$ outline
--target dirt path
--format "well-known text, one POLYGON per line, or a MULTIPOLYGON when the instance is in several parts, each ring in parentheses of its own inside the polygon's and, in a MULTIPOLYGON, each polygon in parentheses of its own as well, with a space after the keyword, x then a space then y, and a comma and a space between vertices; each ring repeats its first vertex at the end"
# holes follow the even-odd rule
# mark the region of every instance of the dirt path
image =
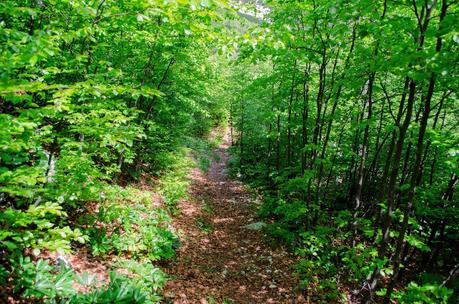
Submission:
POLYGON ((257 222, 251 203, 251 198, 240 183, 230 180, 226 173, 226 162, 228 158, 224 151, 228 148, 228 138, 215 152, 219 159, 213 162, 208 172, 204 173, 198 169, 193 169, 190 173, 192 180, 190 191, 190 199, 181 203, 181 213, 174 220, 174 225, 181 236, 181 247, 177 254, 177 259, 170 264, 166 270, 171 278, 165 289, 165 303, 209 303, 298 303, 303 302, 294 296, 293 287, 297 284, 291 276, 292 270, 288 268, 292 262, 287 253, 281 249, 273 249, 267 245, 265 236, 261 231, 248 229, 246 225, 257 222))

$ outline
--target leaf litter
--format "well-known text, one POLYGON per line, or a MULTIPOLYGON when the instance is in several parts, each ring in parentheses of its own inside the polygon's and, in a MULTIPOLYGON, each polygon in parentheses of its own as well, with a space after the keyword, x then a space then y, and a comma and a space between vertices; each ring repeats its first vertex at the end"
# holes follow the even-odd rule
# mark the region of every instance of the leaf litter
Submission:
POLYGON ((185 304, 190 303, 306 303, 303 297, 295 292, 298 281, 292 275, 291 266, 295 261, 284 248, 271 248, 262 229, 266 224, 257 221, 250 194, 244 188, 242 183, 230 179, 226 173, 226 163, 228 159, 226 152, 229 140, 226 135, 223 143, 214 152, 217 156, 206 173, 197 168, 192 169, 189 174, 192 181, 189 192, 189 199, 182 201, 179 206, 181 212, 174 218, 173 225, 180 233, 181 245, 177 253, 177 257, 167 265, 165 270, 170 278, 164 290, 164 303, 185 304), (212 228, 203 229, 202 221, 212 228))

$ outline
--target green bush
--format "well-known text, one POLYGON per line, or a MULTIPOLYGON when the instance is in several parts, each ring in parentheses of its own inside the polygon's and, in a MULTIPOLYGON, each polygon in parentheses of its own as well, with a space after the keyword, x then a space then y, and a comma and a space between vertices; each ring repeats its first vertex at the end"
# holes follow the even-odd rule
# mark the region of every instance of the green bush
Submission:
POLYGON ((105 255, 109 253, 119 254, 126 253, 139 257, 146 256, 151 260, 168 259, 174 255, 178 240, 177 238, 171 231, 168 223, 171 219, 164 210, 149 208, 141 204, 128 205, 113 204, 106 206, 101 206, 95 215, 84 219, 89 227, 83 230, 89 237, 89 243, 92 249, 93 255, 105 255))
POLYGON ((148 301, 149 294, 131 282, 133 280, 127 276, 119 274, 115 272, 110 272, 110 282, 106 285, 98 289, 95 289, 88 293, 74 295, 63 303, 76 304, 99 304, 112 303, 131 304, 155 303, 159 301, 148 301))
POLYGON ((39 253, 41 249, 64 252, 70 250, 70 242, 73 241, 84 243, 86 239, 78 229, 72 229, 68 226, 59 227, 55 223, 60 221, 62 218, 67 216, 60 205, 56 203, 47 202, 36 206, 31 204, 25 211, 8 208, 0 213, 0 243, 8 249, 11 253, 18 252, 23 252, 25 248, 32 249, 35 254, 39 253))
MULTIPOLYGON (((438 284, 432 283, 427 283, 419 286, 416 282, 410 282, 405 289, 395 291, 392 297, 400 303, 405 304, 411 303, 414 304, 447 304, 454 291, 438 284)), ((383 296, 387 290, 382 289, 377 292, 377 294, 383 296)))
POLYGON ((17 261, 13 261, 11 275, 14 285, 14 292, 21 294, 21 297, 31 299, 43 299, 47 302, 52 302, 53 299, 62 299, 74 295, 76 292, 72 284, 73 284, 75 278, 75 274, 72 270, 63 268, 59 269, 54 266, 51 266, 47 260, 39 259, 36 263, 31 261, 30 257, 26 257, 20 256, 17 261))
POLYGON ((179 200, 187 197, 188 193, 188 187, 190 183, 188 175, 189 169, 193 166, 193 162, 186 155, 186 149, 172 155, 173 161, 167 170, 163 171, 158 183, 156 190, 163 196, 166 206, 172 211, 176 211, 176 205, 179 200))
POLYGON ((102 284, 86 273, 79 275, 63 264, 54 266, 47 260, 40 259, 35 262, 28 257, 19 256, 17 260, 11 262, 11 270, 3 269, 2 278, 10 280, 14 286, 14 293, 24 300, 39 301, 46 303, 78 304, 85 303, 89 304, 104 303, 158 303, 161 299, 159 292, 166 282, 166 278, 163 272, 149 261, 121 260, 115 264, 119 270, 110 272, 109 282, 102 284), (84 288, 87 292, 78 291, 75 287, 79 285, 84 288), (121 270, 128 273, 128 275, 120 274, 121 270))

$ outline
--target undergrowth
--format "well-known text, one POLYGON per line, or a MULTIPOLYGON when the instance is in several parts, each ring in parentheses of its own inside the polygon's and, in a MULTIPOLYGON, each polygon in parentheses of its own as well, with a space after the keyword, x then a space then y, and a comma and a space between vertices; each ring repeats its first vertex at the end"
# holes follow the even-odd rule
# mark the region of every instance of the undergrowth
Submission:
MULTIPOLYGON (((300 179, 288 179, 279 177, 275 182, 275 191, 270 188, 256 167, 240 167, 238 155, 234 155, 230 164, 230 174, 247 182, 249 189, 262 194, 262 204, 256 205, 258 216, 267 223, 264 227, 265 232, 270 235, 274 243, 283 245, 296 255, 298 260, 293 269, 293 273, 299 280, 298 289, 302 291, 307 298, 316 303, 348 303, 357 298, 352 294, 358 292, 361 284, 379 264, 381 268, 381 276, 387 278, 394 272, 388 264, 387 258, 382 259, 378 257, 378 246, 380 231, 375 230, 372 220, 363 218, 358 221, 355 234, 359 238, 354 238, 352 226, 353 216, 349 210, 333 211, 320 209, 315 205, 304 200, 303 195, 304 188, 307 183, 300 179), (316 213, 319 220, 315 223, 307 220, 309 215, 316 213)), ((426 272, 413 278, 406 288, 395 290, 392 298, 399 303, 457 303, 452 300, 454 290, 443 286, 441 275, 434 279, 435 273, 426 272)), ((410 245, 421 253, 430 250, 423 242, 414 236, 410 236, 407 241, 410 245)), ((385 295, 387 289, 380 288, 375 295, 381 297, 385 295)), ((417 229, 418 225, 415 219, 411 219, 411 229, 417 229)), ((394 215, 400 218, 401 210, 395 210, 394 215)), ((233 148, 233 153, 238 152, 233 148)))
MULTIPOLYGON (((86 204, 84 208, 76 208, 69 214, 56 203, 45 203, 37 207, 31 206, 25 211, 6 210, 0 214, 3 222, 0 232, 4 245, 8 246, 12 253, 0 268, 0 280, 2 284, 8 282, 9 293, 15 294, 19 299, 49 303, 158 303, 161 299, 161 290, 168 278, 157 264, 173 257, 180 243, 171 224, 171 215, 179 212, 179 201, 187 197, 187 193, 190 182, 188 172, 194 165, 204 169, 206 158, 210 162, 213 157, 212 150, 220 142, 191 138, 186 138, 186 147, 162 156, 167 160, 168 166, 158 173, 159 177, 145 187, 111 185, 107 183, 99 183, 91 189, 93 202, 86 204), (66 257, 85 246, 92 257, 99 259, 108 269, 108 279, 102 281, 89 271, 78 274, 67 261, 66 257), (44 258, 42 253, 59 252, 56 261, 44 258), (36 225, 36 231, 32 233, 21 228, 36 225), (54 224, 58 216, 62 220, 63 228, 54 224), (6 237, 14 237, 17 241, 9 243, 6 237), (28 250, 32 255, 24 255, 28 250)), ((207 222, 203 221, 196 224, 206 231, 212 228, 207 222)))
POLYGON ((210 166, 213 161, 219 161, 219 155, 212 151, 222 143, 222 136, 220 132, 218 134, 207 139, 198 138, 194 137, 187 137, 185 140, 185 145, 189 150, 190 154, 196 162, 198 166, 202 171, 206 172, 209 170, 210 166))
POLYGON ((188 149, 184 148, 179 151, 180 152, 171 153, 172 162, 168 168, 161 173, 161 177, 156 185, 155 190, 163 196, 166 205, 170 211, 177 211, 177 203, 179 200, 187 197, 187 192, 190 182, 188 175, 189 170, 194 164, 193 160, 187 156, 188 149))
POLYGON ((9 292, 24 300, 52 303, 158 303, 161 299, 160 292, 166 281, 166 276, 156 263, 172 258, 180 244, 171 225, 171 214, 178 211, 177 201, 186 197, 189 184, 188 171, 194 164, 193 160, 187 156, 189 149, 169 154, 170 166, 158 175, 161 177, 146 189, 105 184, 98 184, 99 199, 86 205, 84 209, 76 209, 69 218, 67 214, 58 204, 50 203, 43 204, 38 207, 32 206, 25 212, 11 210, 1 213, 2 223, 1 238, 13 237, 19 240, 13 243, 4 240, 2 244, 9 245, 13 254, 0 266, 0 281, 11 286, 9 292), (86 246, 92 256, 101 260, 109 269, 108 280, 102 282, 88 272, 77 274, 66 261, 66 257, 81 246, 86 246), (41 252, 56 251, 60 254, 56 262, 42 258, 41 252), (61 228, 53 223, 56 217, 68 217, 65 221, 75 228, 61 228), (20 228, 36 224, 36 230, 33 234, 20 228), (32 256, 22 255, 25 249, 32 251, 32 256), (156 193, 162 194, 159 199, 156 193))
POLYGON ((15 292, 22 292, 23 297, 33 301, 48 303, 67 303, 71 304, 88 303, 156 303, 161 299, 159 292, 166 279, 163 272, 149 261, 138 262, 133 260, 126 261, 122 260, 116 263, 119 268, 110 272, 108 282, 101 282, 97 280, 95 275, 91 275, 86 272, 78 274, 72 269, 64 265, 56 266, 50 264, 48 260, 40 259, 35 263, 28 257, 24 257, 13 264, 12 278, 15 286, 15 292))

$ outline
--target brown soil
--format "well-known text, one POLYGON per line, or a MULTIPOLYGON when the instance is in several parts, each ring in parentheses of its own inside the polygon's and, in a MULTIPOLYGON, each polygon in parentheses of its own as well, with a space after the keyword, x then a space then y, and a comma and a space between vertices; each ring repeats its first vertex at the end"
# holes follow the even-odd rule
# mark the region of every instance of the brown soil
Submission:
POLYGON ((267 238, 262 231, 249 229, 244 226, 258 221, 255 215, 253 200, 241 183, 229 179, 225 168, 228 157, 224 152, 228 147, 228 138, 224 138, 224 144, 214 151, 218 156, 219 160, 212 162, 209 172, 205 173, 198 169, 191 170, 190 175, 192 182, 189 195, 190 199, 182 202, 180 206, 181 212, 174 220, 174 226, 179 233, 181 240, 181 247, 177 253, 177 258, 165 268, 171 279, 164 290, 166 303, 209 303, 306 303, 302 297, 295 294, 294 289, 297 283, 293 277, 291 267, 293 260, 283 248, 271 248, 267 243, 267 238))

